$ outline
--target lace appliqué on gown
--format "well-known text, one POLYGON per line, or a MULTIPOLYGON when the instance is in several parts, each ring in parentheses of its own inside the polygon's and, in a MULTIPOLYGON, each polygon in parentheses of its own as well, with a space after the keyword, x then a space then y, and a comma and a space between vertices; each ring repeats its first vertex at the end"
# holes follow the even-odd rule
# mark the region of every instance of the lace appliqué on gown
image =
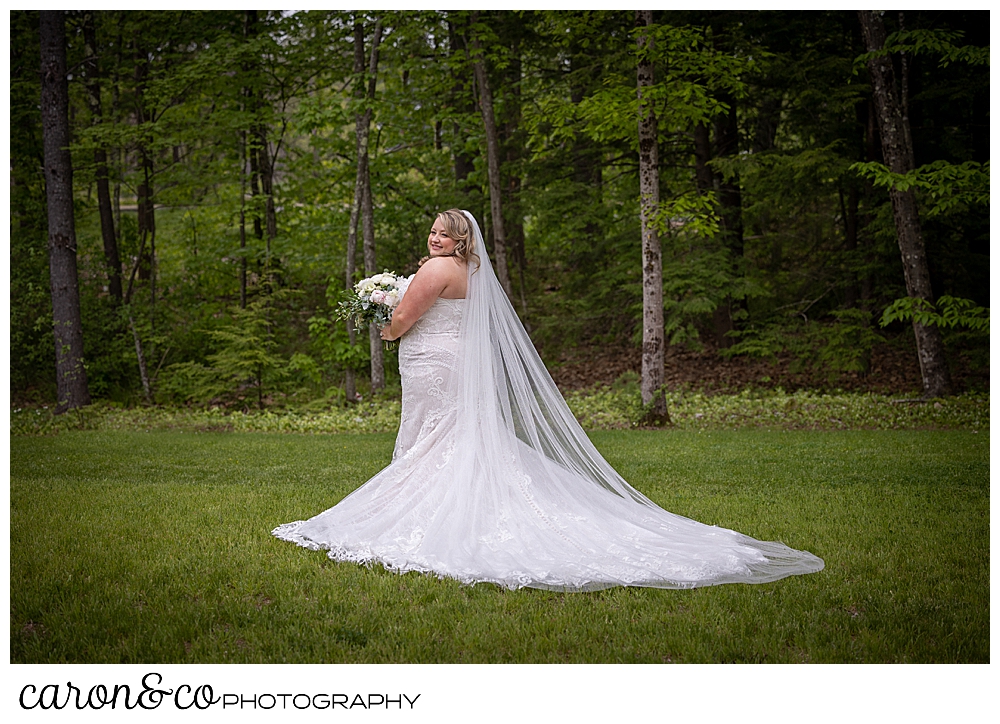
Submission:
POLYGON ((282 525, 273 531, 274 536, 314 550, 324 549, 333 560, 380 563, 394 572, 423 571, 469 583, 492 582, 508 588, 526 587, 579 591, 622 585, 685 588, 733 582, 759 583, 821 569, 824 563, 813 555, 678 516, 649 503, 594 485, 580 485, 577 473, 515 438, 497 441, 503 463, 484 469, 481 462, 464 455, 461 469, 456 468, 457 404, 461 365, 459 332, 466 300, 438 299, 401 340, 399 357, 402 386, 402 416, 391 464, 332 508, 311 519, 282 525))

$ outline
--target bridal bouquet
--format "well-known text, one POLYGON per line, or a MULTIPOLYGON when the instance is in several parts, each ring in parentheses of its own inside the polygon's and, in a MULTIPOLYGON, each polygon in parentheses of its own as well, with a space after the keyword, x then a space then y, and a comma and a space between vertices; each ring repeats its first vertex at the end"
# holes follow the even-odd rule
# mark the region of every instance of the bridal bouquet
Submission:
POLYGON ((343 320, 352 318, 359 327, 364 327, 374 322, 377 326, 382 327, 390 323, 393 312, 403 297, 410 280, 385 269, 384 272, 361 280, 354 285, 353 289, 345 292, 343 300, 338 304, 337 317, 343 320))

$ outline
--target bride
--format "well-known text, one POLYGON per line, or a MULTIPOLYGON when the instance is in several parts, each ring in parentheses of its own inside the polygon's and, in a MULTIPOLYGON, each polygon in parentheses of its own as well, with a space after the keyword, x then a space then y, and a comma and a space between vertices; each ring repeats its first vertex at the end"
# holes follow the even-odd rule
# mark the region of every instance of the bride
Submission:
POLYGON ((576 421, 542 363, 493 272, 477 222, 469 212, 452 209, 437 216, 427 241, 430 256, 415 275, 382 338, 400 339, 399 364, 402 383, 402 415, 391 464, 336 505, 310 519, 281 525, 272 532, 277 537, 314 550, 324 549, 334 561, 377 562, 395 572, 422 571, 468 583, 491 582, 507 588, 529 587, 565 591, 588 591, 614 586, 641 586, 678 589, 737 582, 760 583, 822 570, 824 561, 811 554, 676 515, 661 508, 630 486, 602 457, 576 421))

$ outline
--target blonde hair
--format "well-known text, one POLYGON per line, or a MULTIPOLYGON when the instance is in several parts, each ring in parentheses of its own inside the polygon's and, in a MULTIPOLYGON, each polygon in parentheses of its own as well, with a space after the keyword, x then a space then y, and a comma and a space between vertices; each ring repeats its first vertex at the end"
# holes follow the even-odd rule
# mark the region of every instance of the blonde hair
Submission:
MULTIPOLYGON (((465 214, 460 209, 449 209, 438 214, 436 219, 441 221, 447 234, 456 242, 455 251, 449 256, 455 256, 467 263, 472 259, 478 264, 479 258, 474 249, 475 243, 471 225, 465 214)), ((431 257, 425 257, 420 260, 421 265, 431 257)))

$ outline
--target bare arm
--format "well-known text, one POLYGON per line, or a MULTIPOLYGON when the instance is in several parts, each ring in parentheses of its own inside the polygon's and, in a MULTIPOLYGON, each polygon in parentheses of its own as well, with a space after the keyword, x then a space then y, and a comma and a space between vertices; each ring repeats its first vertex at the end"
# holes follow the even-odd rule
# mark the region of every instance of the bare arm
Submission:
POLYGON ((457 297, 456 292, 461 292, 463 297, 466 284, 466 269, 464 264, 457 262, 453 257, 432 257, 419 269, 407 288, 402 301, 393 313, 391 324, 382 329, 382 338, 386 340, 394 340, 406 333, 412 326, 432 305, 440 296, 457 297))

